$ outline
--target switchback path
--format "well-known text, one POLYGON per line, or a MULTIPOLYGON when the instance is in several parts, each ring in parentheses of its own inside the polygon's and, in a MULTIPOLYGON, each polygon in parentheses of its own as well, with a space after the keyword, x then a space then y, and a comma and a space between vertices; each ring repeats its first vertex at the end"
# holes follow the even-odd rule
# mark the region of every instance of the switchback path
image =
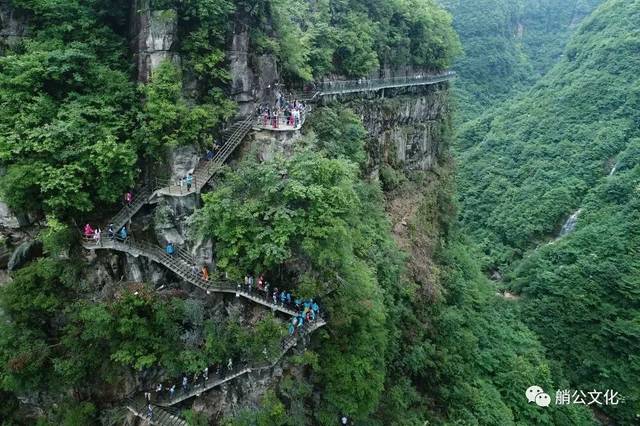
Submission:
POLYGON ((297 345, 299 339, 310 334, 327 323, 322 320, 312 322, 308 325, 303 327, 296 335, 286 337, 282 342, 282 349, 278 357, 272 362, 266 364, 249 367, 241 367, 237 369, 229 371, 216 379, 212 379, 191 388, 186 392, 179 392, 172 398, 162 399, 151 404, 153 414, 150 421, 147 415, 148 411, 146 401, 143 394, 127 401, 126 404, 127 409, 139 417, 147 420, 149 424, 163 426, 185 426, 188 424, 171 407, 222 385, 239 377, 253 372, 257 372, 270 369, 276 366, 286 354, 290 350, 297 345))
POLYGON ((147 404, 143 396, 137 398, 128 400, 126 403, 126 408, 136 416, 144 420, 146 420, 149 425, 160 426, 188 426, 188 423, 176 414, 171 413, 167 410, 152 404, 153 413, 151 419, 147 415, 147 404))
POLYGON ((225 375, 217 379, 211 380, 209 382, 195 386, 187 392, 182 392, 177 394, 172 398, 162 401, 156 402, 157 405, 167 407, 172 406, 208 391, 248 373, 261 371, 270 369, 276 366, 286 354, 290 350, 297 345, 299 339, 310 334, 327 323, 322 320, 317 320, 306 326, 294 336, 289 336, 282 341, 282 349, 279 355, 273 362, 261 365, 250 367, 241 367, 226 373, 225 375))
POLYGON ((247 135, 254 126, 256 122, 254 117, 251 116, 233 125, 231 131, 221 147, 210 160, 202 160, 196 167, 193 173, 193 182, 191 190, 187 190, 185 185, 167 183, 167 185, 155 189, 152 196, 158 195, 185 196, 194 193, 199 194, 212 177, 217 173, 228 158, 247 135))
POLYGON ((92 250, 114 250, 126 253, 136 257, 142 256, 162 265, 173 272, 184 280, 208 292, 229 293, 246 299, 291 316, 296 316, 296 312, 289 307, 278 304, 274 304, 272 300, 260 294, 258 290, 249 292, 242 286, 226 281, 221 281, 210 278, 206 281, 200 272, 194 274, 187 255, 177 254, 171 256, 159 247, 148 243, 134 241, 130 239, 124 242, 103 237, 100 242, 90 239, 83 239, 82 244, 85 249, 92 250))

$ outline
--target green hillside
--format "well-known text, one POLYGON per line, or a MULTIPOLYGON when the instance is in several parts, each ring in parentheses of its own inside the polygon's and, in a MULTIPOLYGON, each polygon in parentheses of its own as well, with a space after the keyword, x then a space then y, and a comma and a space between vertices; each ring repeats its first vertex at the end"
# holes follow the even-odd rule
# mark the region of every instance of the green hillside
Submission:
POLYGON ((465 125, 460 131, 459 184, 463 227, 481 246, 485 254, 484 265, 489 271, 499 269, 507 273, 506 285, 523 295, 523 318, 540 336, 557 375, 568 378, 573 389, 614 389, 627 398, 627 405, 603 409, 625 425, 633 418, 640 390, 637 379, 640 369, 640 288, 638 280, 640 177, 640 80, 638 76, 640 40, 640 1, 609 0, 585 20, 570 41, 560 62, 529 92, 465 125), (566 218, 581 208, 575 232, 552 244, 566 218))
POLYGON ((454 16, 454 26, 460 35, 464 51, 455 64, 460 77, 456 85, 460 120, 465 121, 480 114, 488 108, 516 93, 531 86, 559 60, 568 39, 575 26, 603 0, 441 0, 440 3, 454 16))

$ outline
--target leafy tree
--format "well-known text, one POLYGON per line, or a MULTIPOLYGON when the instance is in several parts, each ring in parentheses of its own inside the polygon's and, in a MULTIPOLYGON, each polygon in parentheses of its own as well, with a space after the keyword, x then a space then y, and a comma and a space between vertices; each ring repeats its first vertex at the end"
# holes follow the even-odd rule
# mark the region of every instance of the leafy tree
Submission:
POLYGON ((133 165, 137 158, 135 144, 127 137, 133 128, 134 88, 128 77, 128 68, 124 60, 124 43, 110 26, 118 18, 108 13, 98 16, 99 2, 44 2, 23 0, 14 2, 33 16, 33 34, 14 50, 9 50, 0 60, 0 102, 3 112, 0 122, 0 161, 8 170, 1 184, 4 199, 17 210, 43 210, 58 214, 91 210, 96 202, 114 202, 134 180, 133 165))
POLYGON ((571 34, 577 23, 600 4, 603 0, 580 0, 570 4, 560 0, 442 0, 441 4, 454 16, 453 24, 460 36, 464 51, 456 60, 457 80, 454 90, 457 99, 459 123, 467 122, 486 111, 488 106, 497 106, 500 102, 530 87, 559 60, 571 34))
POLYGON ((137 135, 148 156, 158 160, 167 153, 167 149, 186 144, 211 143, 212 135, 222 120, 228 117, 232 104, 227 100, 223 100, 217 105, 207 103, 191 107, 183 96, 182 76, 179 67, 166 60, 154 70, 150 82, 142 88, 145 102, 139 118, 141 125, 137 135))

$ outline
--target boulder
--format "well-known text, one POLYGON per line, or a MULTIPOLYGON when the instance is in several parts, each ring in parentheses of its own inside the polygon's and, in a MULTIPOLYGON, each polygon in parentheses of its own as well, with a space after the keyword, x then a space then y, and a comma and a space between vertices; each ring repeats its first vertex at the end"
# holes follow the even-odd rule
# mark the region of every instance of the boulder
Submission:
POLYGON ((9 271, 14 271, 19 269, 31 261, 43 255, 43 249, 42 242, 35 240, 26 241, 19 245, 12 254, 7 266, 9 271))

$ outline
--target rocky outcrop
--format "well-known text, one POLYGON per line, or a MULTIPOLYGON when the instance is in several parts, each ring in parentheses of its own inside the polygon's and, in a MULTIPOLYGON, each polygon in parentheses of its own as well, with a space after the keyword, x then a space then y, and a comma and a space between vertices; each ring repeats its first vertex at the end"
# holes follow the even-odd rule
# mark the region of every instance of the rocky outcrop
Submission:
POLYGON ((26 16, 11 6, 9 0, 0 0, 0 55, 3 51, 5 46, 9 47, 13 46, 23 38, 27 33, 28 29, 26 16))
POLYGON ((185 177, 189 173, 193 173, 200 160, 199 150, 194 145, 187 145, 185 146, 180 146, 175 148, 170 151, 168 160, 169 162, 172 182, 176 182, 185 177))
POLYGON ((30 223, 29 217, 24 216, 20 216, 13 213, 6 203, 0 201, 0 227, 11 229, 17 229, 30 223))
POLYGON ((178 18, 177 11, 172 9, 162 10, 151 10, 150 0, 136 0, 132 2, 131 21, 131 45, 138 71, 138 81, 147 83, 153 70, 162 62, 166 60, 178 62, 179 56, 175 50, 178 33, 178 18))
POLYGON ((223 385, 219 388, 203 394, 193 402, 192 410, 203 413, 213 425, 223 417, 231 417, 243 408, 256 409, 260 407, 261 399, 269 388, 283 376, 283 368, 279 365, 274 368, 258 372, 254 372, 223 385))
POLYGON ((276 58, 272 55, 252 55, 251 51, 249 29, 241 24, 237 23, 240 30, 234 33, 231 50, 227 51, 231 81, 231 92, 233 99, 238 103, 240 115, 246 115, 252 113, 257 103, 262 102, 272 103, 275 99, 276 88, 279 82, 279 76, 276 58))
POLYGON ((8 262, 7 269, 10 271, 14 271, 19 269, 31 261, 42 256, 43 252, 42 241, 34 240, 24 242, 17 247, 12 254, 8 262))
POLYGON ((293 154, 295 146, 301 135, 299 131, 291 132, 277 132, 266 130, 253 132, 253 138, 248 138, 243 145, 243 155, 255 155, 258 161, 263 162, 273 160, 276 155, 282 155, 288 157, 293 154))
POLYGON ((371 138, 368 148, 369 156, 369 166, 372 176, 376 176, 383 165, 387 164, 404 172, 433 170, 445 149, 446 134, 449 130, 448 120, 450 115, 447 82, 436 85, 399 89, 389 89, 367 94, 362 93, 338 96, 323 100, 324 102, 339 101, 345 103, 360 115, 371 138))

